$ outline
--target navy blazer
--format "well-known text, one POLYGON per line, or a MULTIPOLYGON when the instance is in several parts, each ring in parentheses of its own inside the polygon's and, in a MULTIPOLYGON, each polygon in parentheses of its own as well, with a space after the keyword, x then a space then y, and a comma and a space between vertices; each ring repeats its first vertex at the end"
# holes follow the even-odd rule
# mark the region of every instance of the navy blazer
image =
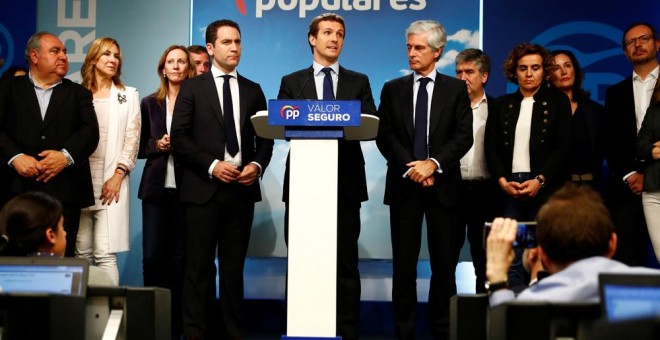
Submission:
MULTIPOLYGON (((550 192, 564 184, 567 178, 567 168, 566 163, 570 141, 570 130, 571 108, 568 96, 542 84, 540 88, 534 96, 529 144, 530 170, 533 176, 543 174, 546 179, 546 193, 550 192)), ((523 95, 517 91, 498 98, 495 104, 495 110, 489 113, 486 126, 485 145, 486 158, 490 173, 497 180, 502 177, 509 179, 512 172, 513 153, 515 141, 515 134, 523 95)))
POLYGON ((627 185, 623 180, 624 176, 634 171, 644 174, 644 165, 637 157, 637 128, 632 76, 629 76, 620 82, 609 87, 606 92, 605 107, 605 121, 607 140, 606 158, 610 175, 609 188, 609 198, 619 201, 638 200, 638 196, 631 192, 627 185))
POLYGON ((14 195, 27 191, 36 190, 45 192, 60 200, 64 204, 69 204, 79 207, 86 207, 94 204, 91 176, 88 159, 96 148, 99 140, 99 129, 90 91, 66 78, 58 85, 54 87, 50 101, 44 118, 42 119, 38 101, 33 84, 26 75, 5 81, 0 84, 0 163, 5 164, 13 157, 20 153, 32 156, 39 160, 38 154, 45 150, 57 150, 66 149, 75 161, 73 165, 65 168, 48 183, 38 182, 33 178, 24 178, 12 169, 8 170, 8 179, 9 191, 14 195))
MULTIPOLYGON (((350 202, 359 203, 368 200, 365 170, 365 162, 359 141, 348 141, 341 139, 338 143, 338 196, 340 200, 350 202)), ((362 113, 374 113, 376 109, 373 98, 368 77, 363 74, 346 69, 339 66, 336 100, 360 100, 362 113)), ((282 77, 278 99, 318 99, 313 72, 314 68, 310 67, 282 77)), ((289 183, 289 160, 287 155, 283 189, 283 201, 288 203, 289 183)))
MULTIPOLYGON (((244 186, 234 183, 227 184, 215 178, 210 178, 208 172, 210 166, 215 159, 224 160, 225 150, 225 141, 224 122, 217 89, 212 73, 207 73, 184 81, 182 85, 175 104, 171 132, 172 147, 175 157, 182 165, 180 196, 182 202, 201 204, 208 202, 218 189, 222 190, 228 200, 235 199, 236 187, 243 194, 242 198, 256 202, 262 200, 258 181, 242 190, 244 186)), ((241 143, 240 150, 244 166, 254 161, 261 165, 263 173, 270 162, 274 141, 256 136, 250 117, 258 112, 267 109, 265 96, 259 84, 253 82, 239 74, 237 78, 239 89, 241 143)))
MULTIPOLYGON (((443 75, 437 72, 431 102, 428 140, 429 158, 435 158, 439 163, 443 173, 435 173, 435 184, 430 188, 444 206, 455 207, 458 202, 458 187, 461 180, 460 167, 460 160, 469 150, 473 142, 472 112, 465 82, 456 78, 443 75)), ((406 199, 407 195, 416 192, 421 185, 401 176, 408 170, 406 164, 415 160, 413 153, 413 78, 412 74, 386 82, 383 86, 378 114, 380 122, 377 140, 377 146, 387 161, 387 170, 384 203, 390 205, 406 199)))
MULTIPOLYGON (((138 193, 138 198, 155 203, 161 202, 166 198, 164 190, 168 159, 171 153, 158 151, 156 147, 156 141, 161 138, 167 133, 166 118, 166 102, 158 103, 154 93, 142 99, 141 104, 141 115, 142 121, 140 143, 138 158, 147 160, 143 171, 138 193)), ((175 159, 175 178, 178 188, 180 181, 180 165, 175 159)))

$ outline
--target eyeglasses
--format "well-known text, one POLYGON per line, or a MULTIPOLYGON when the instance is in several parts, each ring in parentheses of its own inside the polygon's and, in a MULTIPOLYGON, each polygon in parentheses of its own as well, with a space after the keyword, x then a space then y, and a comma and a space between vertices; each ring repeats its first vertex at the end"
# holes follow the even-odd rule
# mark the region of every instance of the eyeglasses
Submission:
POLYGON ((623 42, 625 46, 630 46, 634 44, 639 40, 640 43, 647 43, 653 39, 655 38, 653 34, 645 34, 647 35, 642 35, 634 38, 626 39, 623 42))

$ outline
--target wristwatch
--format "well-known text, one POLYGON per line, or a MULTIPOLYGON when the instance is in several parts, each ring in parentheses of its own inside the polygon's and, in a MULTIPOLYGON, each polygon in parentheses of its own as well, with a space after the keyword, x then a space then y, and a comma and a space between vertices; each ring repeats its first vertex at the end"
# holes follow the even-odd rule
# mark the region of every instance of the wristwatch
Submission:
POLYGON ((543 188, 545 183, 545 182, 541 176, 539 175, 538 175, 534 178, 540 183, 540 187, 543 188))
POLYGON ((485 286, 486 291, 490 294, 498 290, 505 289, 509 288, 508 287, 508 281, 504 280, 506 281, 494 282, 486 281, 484 286, 485 286))

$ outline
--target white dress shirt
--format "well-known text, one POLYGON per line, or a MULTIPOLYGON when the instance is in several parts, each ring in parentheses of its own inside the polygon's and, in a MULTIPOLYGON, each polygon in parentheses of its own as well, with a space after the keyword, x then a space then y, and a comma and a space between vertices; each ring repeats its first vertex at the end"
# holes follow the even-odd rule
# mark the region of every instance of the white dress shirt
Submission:
POLYGON ((484 91, 482 99, 474 106, 472 107, 473 119, 473 144, 470 149, 460 161, 460 166, 462 178, 464 180, 482 180, 490 177, 485 158, 484 141, 486 120, 488 115, 488 106, 487 97, 484 91))

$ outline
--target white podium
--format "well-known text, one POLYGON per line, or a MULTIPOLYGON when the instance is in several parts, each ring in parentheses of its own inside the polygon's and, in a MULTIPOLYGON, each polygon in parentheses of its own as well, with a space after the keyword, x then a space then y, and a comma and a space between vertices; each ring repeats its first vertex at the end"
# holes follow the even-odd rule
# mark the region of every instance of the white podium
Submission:
MULTIPOLYGON (((279 108, 285 106, 288 101, 269 101, 270 123, 267 111, 261 111, 251 118, 256 134, 264 138, 290 140, 289 177, 289 220, 288 245, 287 312, 287 334, 283 338, 336 338, 336 296, 337 222, 338 144, 337 139, 342 138, 349 140, 366 140, 376 138, 379 120, 376 116, 364 114, 354 118, 351 126, 338 126, 341 122, 335 122, 329 127, 322 121, 318 126, 315 122, 297 123, 292 134, 284 125, 273 125, 273 114, 277 114, 278 124, 287 124, 291 117, 287 119, 279 108), (327 128, 331 133, 323 132, 327 128)), ((307 103, 328 103, 321 101, 303 101, 307 103)), ((299 108, 290 104, 288 107, 299 108)), ((298 104, 302 101, 293 101, 298 104)))

